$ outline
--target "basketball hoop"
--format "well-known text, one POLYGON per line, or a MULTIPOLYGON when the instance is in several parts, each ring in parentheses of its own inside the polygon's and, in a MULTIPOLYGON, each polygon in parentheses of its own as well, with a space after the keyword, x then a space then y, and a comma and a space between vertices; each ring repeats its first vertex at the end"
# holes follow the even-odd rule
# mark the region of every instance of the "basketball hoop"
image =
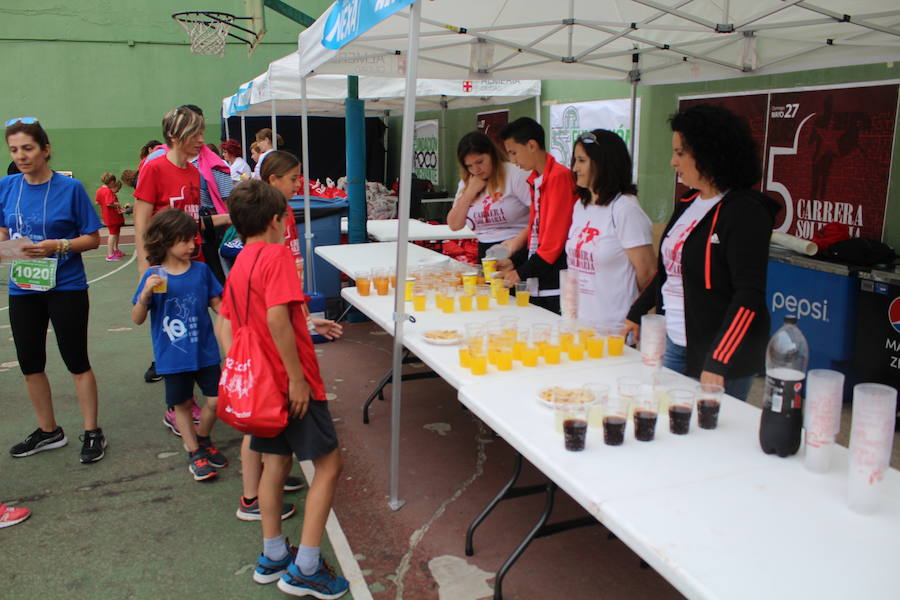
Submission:
POLYGON ((258 39, 257 33, 234 23, 239 20, 253 20, 249 17, 237 17, 229 13, 214 11, 187 11, 173 14, 172 18, 178 22, 189 36, 191 43, 191 52, 200 55, 224 56, 226 40, 229 36, 252 47, 258 39), (250 35, 251 40, 236 34, 234 31, 243 32, 250 35))

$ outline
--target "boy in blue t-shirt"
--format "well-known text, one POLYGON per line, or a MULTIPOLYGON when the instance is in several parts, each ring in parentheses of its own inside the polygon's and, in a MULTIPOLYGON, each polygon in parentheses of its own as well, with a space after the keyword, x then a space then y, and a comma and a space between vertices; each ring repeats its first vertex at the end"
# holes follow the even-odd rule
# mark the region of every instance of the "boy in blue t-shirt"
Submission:
POLYGON ((152 218, 144 236, 144 246, 150 265, 156 265, 145 272, 133 298, 132 319, 139 326, 151 315, 151 332, 157 372, 165 378, 166 404, 174 409, 176 420, 189 455, 189 469, 195 480, 200 481, 214 478, 217 474, 215 469, 227 466, 228 462, 212 443, 209 436, 216 419, 216 406, 220 368, 220 356, 208 309, 218 310, 222 288, 207 264, 191 260, 197 250, 194 242, 197 226, 192 217, 180 209, 168 209, 160 212, 152 218), (198 432, 194 432, 191 408, 195 381, 207 400, 202 408, 198 432))

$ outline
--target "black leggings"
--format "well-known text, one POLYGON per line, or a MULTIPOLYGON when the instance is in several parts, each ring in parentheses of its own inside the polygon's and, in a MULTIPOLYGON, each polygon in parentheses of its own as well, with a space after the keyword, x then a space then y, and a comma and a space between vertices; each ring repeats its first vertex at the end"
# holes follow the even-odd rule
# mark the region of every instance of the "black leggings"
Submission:
POLYGON ((73 291, 52 291, 9 296, 10 322, 21 372, 26 375, 44 372, 46 363, 46 342, 48 322, 52 322, 60 353, 69 371, 73 374, 80 374, 91 370, 87 349, 87 338, 89 303, 87 290, 73 291))

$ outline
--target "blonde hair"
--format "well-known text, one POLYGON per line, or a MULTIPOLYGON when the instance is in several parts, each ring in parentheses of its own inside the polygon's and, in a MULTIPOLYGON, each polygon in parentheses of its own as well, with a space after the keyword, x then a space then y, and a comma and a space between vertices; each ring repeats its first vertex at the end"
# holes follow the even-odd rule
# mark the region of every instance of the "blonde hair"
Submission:
POLYGON ((179 143, 184 143, 191 137, 205 130, 205 123, 203 117, 188 108, 180 107, 170 111, 163 117, 162 124, 163 134, 166 140, 170 144, 175 141, 179 143))

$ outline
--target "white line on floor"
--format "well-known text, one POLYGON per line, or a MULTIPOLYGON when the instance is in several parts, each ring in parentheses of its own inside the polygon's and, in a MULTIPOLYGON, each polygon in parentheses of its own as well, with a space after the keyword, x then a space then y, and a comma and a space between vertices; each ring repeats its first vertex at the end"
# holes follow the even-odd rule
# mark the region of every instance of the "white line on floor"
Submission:
MULTIPOLYGON (((326 525, 326 533, 335 553, 343 574, 350 584, 350 590, 354 600, 372 600, 373 598, 357 561, 346 537, 333 510, 330 510, 326 525)), ((308 482, 313 482, 315 467, 311 461, 300 461, 301 468, 308 482)))
POLYGON ((451 496, 444 501, 424 525, 411 534, 409 546, 401 560, 395 575, 396 594, 395 600, 403 600, 404 590, 404 585, 403 581, 406 573, 409 569, 412 556, 416 548, 435 521, 444 514, 448 505, 459 498, 465 491, 483 472, 483 468, 486 461, 486 452, 485 447, 489 440, 489 435, 481 421, 477 421, 478 427, 477 440, 478 444, 476 465, 474 471, 451 496))

